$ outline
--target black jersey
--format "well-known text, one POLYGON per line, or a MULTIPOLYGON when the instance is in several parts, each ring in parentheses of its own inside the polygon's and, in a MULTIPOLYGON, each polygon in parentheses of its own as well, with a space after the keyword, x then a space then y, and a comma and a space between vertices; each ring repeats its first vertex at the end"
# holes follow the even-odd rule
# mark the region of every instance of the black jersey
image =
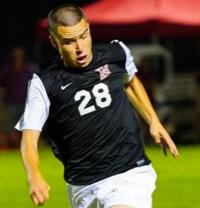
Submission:
POLYGON ((44 85, 51 104, 49 116, 46 123, 48 136, 54 153, 62 162, 65 168, 64 178, 69 184, 82 185, 90 184, 116 174, 124 172, 134 167, 150 163, 144 152, 143 145, 140 139, 140 129, 136 115, 134 110, 130 104, 124 89, 127 79, 127 72, 125 68, 126 55, 119 43, 113 43, 93 48, 93 59, 90 65, 85 68, 70 68, 57 61, 42 71, 39 75, 44 85))

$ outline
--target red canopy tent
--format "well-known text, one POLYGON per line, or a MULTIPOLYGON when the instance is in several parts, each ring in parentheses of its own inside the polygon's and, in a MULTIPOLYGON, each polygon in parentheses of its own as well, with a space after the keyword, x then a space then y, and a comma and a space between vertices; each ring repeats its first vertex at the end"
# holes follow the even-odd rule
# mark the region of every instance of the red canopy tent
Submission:
MULTIPOLYGON (((125 0, 121 1, 111 0, 99 0, 82 8, 86 15, 91 25, 92 34, 95 39, 122 38, 132 38, 138 36, 150 36, 153 34, 157 34, 161 36, 193 35, 200 35, 200 0, 125 0)), ((47 35, 47 23, 46 19, 44 19, 39 21, 38 28, 38 35, 39 39, 46 39, 47 35)))

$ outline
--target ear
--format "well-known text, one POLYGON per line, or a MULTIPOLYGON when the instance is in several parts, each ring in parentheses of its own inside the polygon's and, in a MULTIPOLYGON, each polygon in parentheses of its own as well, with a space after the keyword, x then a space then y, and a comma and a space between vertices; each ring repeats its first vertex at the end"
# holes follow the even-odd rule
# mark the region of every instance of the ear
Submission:
POLYGON ((52 35, 49 35, 49 39, 52 45, 55 49, 58 49, 58 47, 57 43, 55 39, 52 35))

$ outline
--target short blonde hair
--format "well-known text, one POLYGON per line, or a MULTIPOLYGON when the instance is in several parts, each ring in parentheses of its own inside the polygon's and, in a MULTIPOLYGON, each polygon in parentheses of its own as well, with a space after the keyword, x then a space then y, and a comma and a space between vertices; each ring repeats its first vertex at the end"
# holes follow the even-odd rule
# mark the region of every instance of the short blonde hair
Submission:
POLYGON ((49 32, 54 32, 55 28, 59 26, 73 26, 78 23, 84 18, 85 20, 85 16, 81 9, 77 6, 72 4, 62 4, 57 6, 50 11, 48 15, 48 28, 49 32))

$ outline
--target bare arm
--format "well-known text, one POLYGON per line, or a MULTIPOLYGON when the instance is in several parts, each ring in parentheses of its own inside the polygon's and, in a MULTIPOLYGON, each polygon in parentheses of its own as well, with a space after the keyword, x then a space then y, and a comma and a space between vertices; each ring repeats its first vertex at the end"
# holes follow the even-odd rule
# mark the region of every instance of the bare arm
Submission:
POLYGON ((21 149, 22 156, 24 164, 27 174, 28 180, 30 187, 30 195, 33 201, 36 205, 42 204, 48 199, 49 195, 49 189, 50 189, 47 183, 44 179, 39 168, 39 163, 38 146, 38 142, 40 134, 40 132, 35 130, 24 130, 22 134, 21 149))
POLYGON ((174 143, 166 130, 162 125, 160 122, 158 117, 152 105, 144 88, 142 84, 139 79, 135 76, 126 88, 126 92, 128 96, 130 101, 147 123, 150 127, 150 133, 154 139, 155 143, 160 145, 164 150, 165 153, 165 146, 169 149, 175 158, 178 157, 179 154, 175 144, 174 143))
POLYGON ((128 96, 131 102, 141 115, 147 123, 149 125, 155 120, 159 120, 151 103, 145 89, 140 81, 137 77, 138 76, 134 76, 134 77, 127 87, 126 90, 128 96))

